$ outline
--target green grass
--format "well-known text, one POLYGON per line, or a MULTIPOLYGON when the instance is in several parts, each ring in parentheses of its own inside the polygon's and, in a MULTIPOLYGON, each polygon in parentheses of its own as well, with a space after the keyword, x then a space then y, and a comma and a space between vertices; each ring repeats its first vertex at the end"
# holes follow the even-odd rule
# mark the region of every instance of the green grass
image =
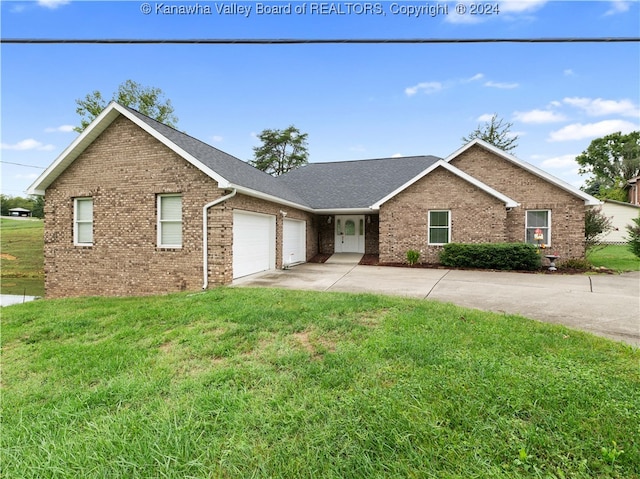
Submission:
POLYGON ((556 325, 539 323, 516 316, 487 313, 434 302, 375 296, 257 289, 221 288, 203 293, 141 298, 43 300, 2 309, 2 433, 0 437, 3 477, 38 478, 119 478, 142 477, 183 478, 529 478, 640 478, 640 350, 556 325))
POLYGON ((38 296, 44 296, 44 257, 43 222, 39 220, 14 220, 2 218, 0 222, 0 247, 2 255, 1 262, 0 288, 3 294, 24 294, 38 296))
POLYGON ((599 267, 603 266, 618 271, 640 271, 640 258, 636 257, 628 248, 626 245, 608 245, 592 252, 588 257, 589 260, 593 266, 599 267))

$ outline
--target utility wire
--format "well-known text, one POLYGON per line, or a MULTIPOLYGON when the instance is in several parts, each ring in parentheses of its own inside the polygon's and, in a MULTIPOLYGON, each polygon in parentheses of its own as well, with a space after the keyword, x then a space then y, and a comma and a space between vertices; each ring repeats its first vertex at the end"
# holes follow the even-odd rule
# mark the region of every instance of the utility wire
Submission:
POLYGON ((46 169, 47 168, 33 165, 28 165, 24 164, 5 161, 0 160, 0 163, 2 163, 20 166, 27 167, 42 169, 46 169))
POLYGON ((282 44, 451 44, 482 43, 621 43, 640 42, 640 37, 548 37, 546 38, 413 38, 402 39, 398 38, 385 39, 381 38, 358 38, 298 39, 294 38, 266 39, 253 38, 239 39, 152 39, 76 39, 53 38, 49 39, 39 38, 0 38, 0 43, 9 44, 155 44, 282 44))

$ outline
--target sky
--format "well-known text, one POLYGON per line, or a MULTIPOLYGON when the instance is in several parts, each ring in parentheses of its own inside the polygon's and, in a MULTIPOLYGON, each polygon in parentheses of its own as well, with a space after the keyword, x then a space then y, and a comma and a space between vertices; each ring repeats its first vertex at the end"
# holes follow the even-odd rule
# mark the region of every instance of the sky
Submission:
MULTIPOLYGON (((80 123, 75 101, 96 90, 108 99, 126 79, 161 89, 174 106, 178 129, 246 161, 252 159, 258 133, 265 129, 283 129, 292 124, 308 135, 309 161, 321 162, 418 155, 448 156, 462 146, 462 139, 494 114, 512 125, 510 130, 520 138, 513 154, 574 185, 581 186, 588 177, 579 175, 575 157, 585 150, 593 139, 618 131, 625 133, 640 129, 640 42, 481 43, 251 44, 0 44, 0 118, 1 192, 7 195, 24 197, 30 184, 79 135, 72 129, 80 123)), ((570 1, 432 2, 405 0, 390 2, 271 1, 257 2, 211 1, 92 1, 58 0, 22 1, 3 0, 0 4, 1 39, 378 39, 507 39, 640 37, 640 1, 570 1)))

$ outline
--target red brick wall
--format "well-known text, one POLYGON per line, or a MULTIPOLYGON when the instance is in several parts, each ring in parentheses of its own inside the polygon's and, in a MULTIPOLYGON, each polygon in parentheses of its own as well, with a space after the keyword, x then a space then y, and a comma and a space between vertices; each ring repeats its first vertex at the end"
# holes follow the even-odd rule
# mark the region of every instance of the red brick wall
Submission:
POLYGON ((380 210, 380 263, 406 262, 406 252, 411 249, 422 251, 420 262, 429 263, 438 263, 441 246, 428 245, 428 210, 450 210, 451 224, 451 240, 455 242, 475 243, 488 242, 504 242, 506 238, 506 211, 504 203, 443 168, 438 168, 387 202, 383 204, 380 210))
MULTIPOLYGON (((119 117, 62 173, 45 192, 45 284, 48 297, 91 295, 141 295, 200 289, 203 283, 202 262, 202 206, 228 193, 218 188, 217 183, 124 117, 119 117), (183 213, 183 247, 175 250, 157 248, 157 224, 156 197, 163 193, 181 193, 183 213), (94 197, 94 244, 90 247, 78 247, 73 245, 73 197, 94 197)), ((239 195, 231 200, 210 209, 208 219, 209 251, 209 285, 227 284, 232 280, 232 208, 239 207, 274 214, 284 209, 290 218, 307 219, 307 255, 312 257, 317 246, 315 227, 310 214, 239 195)), ((277 231, 277 244, 281 245, 282 216, 278 214, 277 231)), ((276 262, 281 265, 281 254, 278 250, 276 262)))
POLYGON ((580 258, 584 256, 584 220, 586 208, 583 200, 510 162, 499 157, 477 145, 467 150, 450 162, 453 165, 518 202, 522 205, 508 213, 507 239, 511 242, 525 242, 525 210, 546 209, 551 210, 551 251, 558 253, 562 259, 573 258, 580 258))

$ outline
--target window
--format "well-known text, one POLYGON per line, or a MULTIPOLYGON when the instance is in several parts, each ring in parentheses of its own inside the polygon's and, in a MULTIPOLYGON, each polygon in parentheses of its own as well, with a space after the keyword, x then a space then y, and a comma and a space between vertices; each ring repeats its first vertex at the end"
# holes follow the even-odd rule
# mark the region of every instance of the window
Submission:
POLYGON ((182 248, 182 197, 178 194, 170 195, 158 195, 158 247, 171 248, 182 248))
POLYGON ((551 244, 551 235, 550 218, 551 214, 550 210, 528 210, 526 213, 526 242, 537 245, 540 244, 544 244, 548 246, 551 244), (536 239, 536 234, 542 234, 542 239, 536 239))
POLYGON ((74 198, 74 244, 78 246, 93 246, 93 198, 74 198))
POLYGON ((429 211, 428 238, 428 244, 432 244, 436 245, 449 243, 451 235, 450 211, 429 211))

